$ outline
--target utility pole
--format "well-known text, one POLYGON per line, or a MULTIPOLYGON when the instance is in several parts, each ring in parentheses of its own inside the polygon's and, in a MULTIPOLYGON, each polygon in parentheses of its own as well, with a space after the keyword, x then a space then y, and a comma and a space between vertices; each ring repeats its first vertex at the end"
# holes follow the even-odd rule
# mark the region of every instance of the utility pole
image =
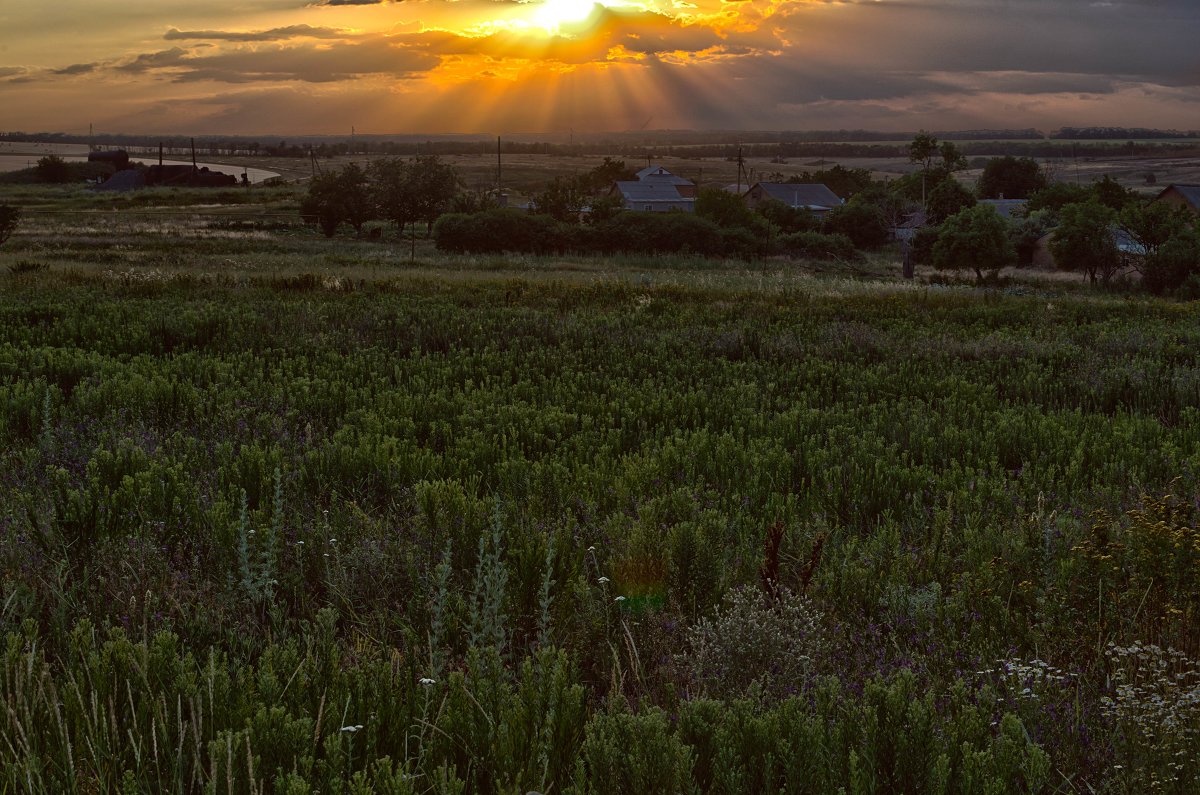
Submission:
POLYGON ((501 144, 501 140, 500 136, 497 136, 497 199, 499 199, 502 189, 502 167, 501 144))

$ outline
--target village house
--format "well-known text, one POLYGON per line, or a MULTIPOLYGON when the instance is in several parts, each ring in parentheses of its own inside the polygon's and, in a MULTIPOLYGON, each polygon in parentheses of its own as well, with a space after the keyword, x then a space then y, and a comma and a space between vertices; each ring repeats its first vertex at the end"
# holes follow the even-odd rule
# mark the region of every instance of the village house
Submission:
POLYGON ((1191 185, 1171 184, 1155 198, 1155 202, 1164 202, 1173 206, 1184 207, 1194 214, 1200 215, 1200 185, 1191 185))
POLYGON ((697 186, 690 180, 673 174, 661 166, 649 166, 637 173, 637 180, 615 182, 610 194, 622 198, 625 209, 641 211, 660 212, 675 210, 686 212, 694 211, 697 186))
POLYGON ((794 209, 806 209, 820 216, 843 204, 843 200, 825 185, 818 183, 779 183, 757 182, 748 189, 744 195, 745 203, 753 209, 763 202, 772 199, 779 201, 794 209))

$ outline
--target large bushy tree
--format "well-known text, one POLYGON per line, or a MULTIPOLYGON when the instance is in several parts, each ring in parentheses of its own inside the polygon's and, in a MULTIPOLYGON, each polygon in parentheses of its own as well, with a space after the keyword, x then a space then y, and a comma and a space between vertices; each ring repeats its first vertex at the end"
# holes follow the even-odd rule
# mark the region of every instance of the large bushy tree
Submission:
POLYGON ((38 159, 35 169, 37 179, 41 182, 58 184, 70 181, 71 177, 70 165, 59 156, 51 154, 38 159))
POLYGON ((991 199, 1001 198, 1012 199, 1026 199, 1036 192, 1045 188, 1047 184, 1047 180, 1038 163, 1031 158, 1017 158, 1010 156, 989 159, 978 182, 978 193, 982 198, 991 199))
POLYGON ((980 205, 965 209, 944 221, 932 250, 932 264, 940 270, 959 270, 969 268, 973 269, 979 281, 984 281, 984 271, 993 273, 1015 262, 1016 256, 1008 237, 1008 223, 989 206, 980 205))
POLYGON ((1116 214, 1112 209, 1094 200, 1066 205, 1059 212, 1060 222, 1050 242, 1050 249, 1057 267, 1064 270, 1083 271, 1093 285, 1099 280, 1107 283, 1120 267, 1120 257, 1113 231, 1116 214))
POLYGON ((1143 287, 1153 293, 1158 294, 1179 288, 1190 277, 1200 273, 1200 235, 1195 228, 1185 226, 1147 256, 1141 266, 1143 287))
POLYGON ((309 222, 318 224, 327 237, 332 237, 343 222, 348 223, 359 233, 372 212, 366 173, 356 164, 350 163, 339 172, 330 172, 318 175, 311 180, 307 194, 301 203, 301 214, 309 222))
POLYGON ((1164 202, 1131 202, 1120 210, 1117 220, 1119 226, 1151 256, 1162 246, 1189 227, 1191 218, 1186 209, 1174 207, 1164 202))
POLYGON ((929 194, 927 203, 926 212, 929 223, 938 224, 966 209, 975 206, 977 202, 973 193, 956 179, 943 179, 929 194))
POLYGON ((887 220, 879 208, 864 201, 853 200, 848 203, 832 210, 823 218, 823 231, 828 234, 838 234, 845 235, 859 248, 873 248, 885 244, 890 237, 890 229, 887 220))

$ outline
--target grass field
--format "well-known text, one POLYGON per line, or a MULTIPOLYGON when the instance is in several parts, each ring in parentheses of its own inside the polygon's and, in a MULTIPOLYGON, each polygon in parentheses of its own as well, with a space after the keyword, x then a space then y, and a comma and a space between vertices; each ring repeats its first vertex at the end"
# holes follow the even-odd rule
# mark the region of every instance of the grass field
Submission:
POLYGON ((295 193, 171 194, 127 200, 30 187, 9 195, 36 210, 0 252, 0 693, 0 787, 13 792, 333 793, 1194 792, 1200 771, 1200 320, 1196 305, 1118 296, 1016 274, 1004 290, 899 279, 886 252, 850 270, 801 262, 439 256, 426 241, 326 239, 294 222, 295 193))

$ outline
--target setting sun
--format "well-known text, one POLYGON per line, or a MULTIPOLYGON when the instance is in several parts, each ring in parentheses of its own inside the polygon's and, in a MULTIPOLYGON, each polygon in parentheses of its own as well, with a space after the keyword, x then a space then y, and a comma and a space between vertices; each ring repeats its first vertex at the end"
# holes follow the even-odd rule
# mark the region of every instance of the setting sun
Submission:
POLYGON ((533 14, 533 21, 550 32, 557 32, 561 25, 581 22, 591 16, 597 4, 594 0, 545 0, 533 14))

